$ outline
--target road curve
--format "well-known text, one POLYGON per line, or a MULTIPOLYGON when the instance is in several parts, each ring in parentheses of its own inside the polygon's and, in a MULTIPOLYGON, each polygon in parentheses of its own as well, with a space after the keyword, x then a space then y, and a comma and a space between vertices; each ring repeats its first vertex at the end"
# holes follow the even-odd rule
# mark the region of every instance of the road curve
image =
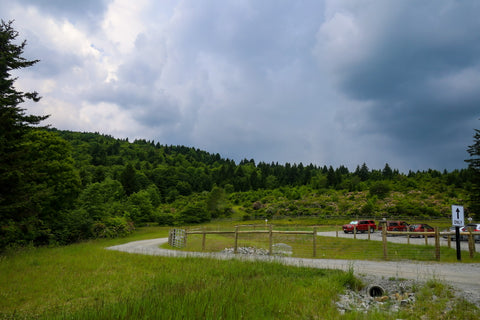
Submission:
POLYGON ((158 247, 167 242, 168 238, 159 238, 155 239, 136 241, 105 248, 109 250, 114 250, 131 253, 172 257, 203 257, 220 259, 224 260, 235 259, 246 261, 275 261, 287 265, 316 268, 348 270, 353 268, 354 274, 359 275, 371 275, 388 278, 392 277, 408 279, 419 281, 425 281, 433 278, 444 281, 470 295, 476 295, 473 300, 480 301, 480 264, 423 262, 385 261, 348 260, 332 259, 312 259, 254 255, 243 255, 239 254, 191 252, 163 249, 158 247))

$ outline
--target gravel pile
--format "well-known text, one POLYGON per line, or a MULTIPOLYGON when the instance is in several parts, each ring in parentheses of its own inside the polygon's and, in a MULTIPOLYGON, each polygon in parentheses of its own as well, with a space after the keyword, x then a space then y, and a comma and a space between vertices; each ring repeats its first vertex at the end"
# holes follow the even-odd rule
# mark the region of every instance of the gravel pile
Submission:
MULTIPOLYGON (((292 255, 292 247, 286 244, 282 243, 277 243, 279 244, 274 244, 272 248, 272 252, 274 256, 288 256, 292 255)), ((261 248, 249 247, 238 247, 237 249, 237 253, 239 254, 250 255, 269 255, 269 251, 265 249, 261 248)), ((220 253, 233 254, 234 254, 234 248, 226 248, 220 253)))
MULTIPOLYGON (((239 254, 252 255, 267 255, 269 254, 268 250, 260 248, 250 247, 238 247, 237 249, 237 253, 239 254)), ((223 253, 230 254, 234 254, 234 248, 226 248, 221 252, 223 253)))

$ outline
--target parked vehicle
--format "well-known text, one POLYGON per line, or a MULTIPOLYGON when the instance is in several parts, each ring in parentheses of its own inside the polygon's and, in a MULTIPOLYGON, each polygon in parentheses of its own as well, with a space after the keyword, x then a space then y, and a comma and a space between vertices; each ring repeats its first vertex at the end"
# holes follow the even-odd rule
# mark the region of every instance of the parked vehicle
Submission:
MULTIPOLYGON (((460 232, 469 232, 469 228, 471 228, 471 231, 474 232, 480 232, 480 224, 474 223, 470 223, 460 229, 460 232)), ((474 235, 474 241, 480 241, 480 234, 478 235, 474 235)), ((462 240, 468 240, 468 235, 461 235, 460 238, 462 240)))
MULTIPOLYGON (((414 224, 409 226, 409 232, 434 232, 434 228, 430 226, 427 224, 414 224)), ((425 235, 419 235, 419 237, 425 237, 425 235)), ((432 237, 435 235, 431 234, 433 235, 429 235, 427 236, 432 237)))
POLYGON ((404 221, 387 221, 383 222, 380 222, 378 226, 378 231, 383 230, 383 226, 386 226, 386 230, 389 231, 408 231, 409 224, 404 221))
MULTIPOLYGON (((451 226, 450 228, 443 231, 444 232, 454 233, 449 235, 451 240, 456 241, 456 228, 455 226, 451 226)), ((444 233, 443 238, 447 239, 447 235, 445 234, 444 233)), ((463 227, 460 227, 459 231, 461 232, 461 231, 463 227)), ((460 236, 460 240, 462 240, 462 236, 460 236)))
POLYGON ((348 232, 354 233, 355 227, 357 232, 367 232, 369 229, 372 234, 377 228, 375 221, 371 220, 354 220, 356 221, 352 221, 348 224, 343 225, 342 228, 345 233, 350 233, 348 232))

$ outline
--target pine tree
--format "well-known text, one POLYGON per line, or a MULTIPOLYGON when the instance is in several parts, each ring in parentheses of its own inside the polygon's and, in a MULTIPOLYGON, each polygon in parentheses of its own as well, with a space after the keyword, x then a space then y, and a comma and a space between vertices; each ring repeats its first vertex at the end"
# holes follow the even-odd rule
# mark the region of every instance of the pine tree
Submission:
POLYGON ((28 186, 24 183, 27 167, 23 159, 27 151, 23 145, 27 133, 33 126, 38 124, 49 116, 41 116, 27 115, 19 105, 27 100, 38 102, 40 98, 37 92, 25 92, 19 91, 13 86, 17 78, 12 77, 11 71, 32 66, 40 60, 28 60, 22 57, 26 43, 26 40, 18 44, 13 43, 19 34, 12 27, 13 21, 6 22, 2 20, 0 24, 0 215, 2 221, 13 215, 19 215, 19 210, 25 210, 25 201, 28 201, 28 186))
POLYGON ((469 169, 472 173, 472 178, 473 186, 470 195, 470 210, 477 215, 480 214, 480 130, 475 129, 474 142, 467 150, 471 158, 465 161, 469 164, 469 169))

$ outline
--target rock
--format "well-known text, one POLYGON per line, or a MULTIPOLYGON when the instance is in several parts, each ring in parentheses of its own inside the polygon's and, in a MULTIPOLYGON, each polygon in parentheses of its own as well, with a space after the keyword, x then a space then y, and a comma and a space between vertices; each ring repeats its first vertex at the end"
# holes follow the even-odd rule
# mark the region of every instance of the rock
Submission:
POLYGON ((282 243, 277 243, 272 246, 272 250, 274 255, 288 256, 292 255, 293 251, 292 247, 289 245, 282 243))
POLYGON ((384 302, 388 300, 390 298, 387 296, 383 296, 381 297, 376 297, 375 300, 376 301, 380 302, 384 302))
MULTIPOLYGON (((252 255, 269 255, 269 251, 265 249, 261 248, 249 247, 238 247, 237 250, 237 254, 252 255)), ((283 256, 290 255, 292 254, 292 250, 291 246, 284 244, 281 243, 274 245, 272 249, 273 255, 283 256)), ((225 248, 221 253, 234 254, 234 248, 225 248)))
POLYGON ((400 306, 404 306, 408 305, 410 301, 408 300, 401 300, 400 302, 400 306))

